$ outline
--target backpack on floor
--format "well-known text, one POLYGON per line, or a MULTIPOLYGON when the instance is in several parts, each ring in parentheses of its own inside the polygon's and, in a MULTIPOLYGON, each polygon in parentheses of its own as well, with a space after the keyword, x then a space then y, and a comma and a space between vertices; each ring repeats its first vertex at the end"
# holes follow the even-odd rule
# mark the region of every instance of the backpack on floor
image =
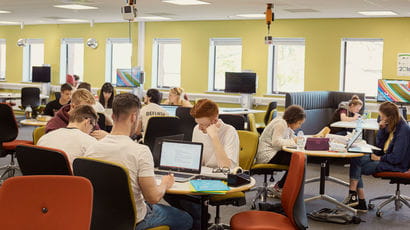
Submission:
POLYGON ((350 212, 338 209, 334 209, 324 208, 317 211, 313 211, 307 214, 308 217, 312 219, 317 221, 333 223, 342 224, 358 224, 364 221, 359 217, 351 214, 350 212))

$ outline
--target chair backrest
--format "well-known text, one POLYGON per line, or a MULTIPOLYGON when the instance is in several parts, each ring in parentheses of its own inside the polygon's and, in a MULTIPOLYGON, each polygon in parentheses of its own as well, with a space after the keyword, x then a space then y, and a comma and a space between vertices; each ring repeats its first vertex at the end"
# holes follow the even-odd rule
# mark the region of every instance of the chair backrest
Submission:
POLYGON ((239 141, 240 143, 239 165, 242 169, 246 170, 250 170, 252 164, 256 155, 258 146, 259 139, 258 134, 254 132, 238 130, 239 141))
POLYGON ((45 130, 46 126, 42 126, 35 128, 33 131, 33 144, 36 145, 39 139, 45 134, 45 130))
POLYGON ((306 215, 305 203, 303 200, 303 196, 305 175, 306 157, 303 153, 299 152, 293 152, 292 155, 289 167, 287 178, 283 188, 282 196, 281 201, 282 206, 286 214, 293 224, 293 225, 298 226, 298 229, 303 229, 307 226, 306 215))
POLYGON ((67 176, 17 176, 6 180, 3 184, 0 190, 0 217, 1 229, 14 230, 27 229, 58 230, 88 230, 90 227, 92 208, 93 192, 92 186, 89 180, 83 177, 67 176))
POLYGON ((255 116, 253 113, 249 113, 248 115, 247 113, 248 123, 248 130, 252 132, 258 133, 256 125, 256 121, 255 116))
POLYGON ((16 155, 20 169, 23 175, 73 175, 69 161, 67 156, 65 152, 61 150, 40 146, 26 144, 22 145, 18 145, 16 148, 16 155))
POLYGON ((40 104, 40 89, 36 87, 23 87, 21 91, 21 104, 23 107, 30 106, 33 108, 35 108, 39 106, 40 104))
POLYGON ((129 177, 128 170, 119 165, 110 162, 87 158, 76 158, 73 163, 74 174, 77 176, 82 176, 88 178, 92 183, 94 190, 94 197, 92 218, 90 230, 110 230, 114 229, 129 230, 135 229, 136 221, 135 215, 136 217, 135 203, 129 177))
POLYGON ((55 100, 59 100, 61 96, 61 92, 54 92, 55 98, 55 100))
POLYGON ((158 137, 168 136, 180 134, 184 134, 183 133, 180 128, 180 120, 178 117, 170 116, 152 116, 154 117, 150 117, 147 123, 146 131, 144 135, 144 144, 148 146, 150 148, 151 152, 154 150, 155 143, 155 139, 158 137))
POLYGON ((224 123, 231 125, 237 130, 245 130, 245 119, 244 115, 240 115, 224 114, 220 114, 219 117, 224 123))
POLYGON ((16 139, 18 135, 18 128, 12 108, 7 104, 3 103, 0 103, 0 143, 5 142, 10 142, 16 139))
POLYGON ((101 130, 106 130, 105 119, 106 121, 105 115, 102 113, 98 113, 99 119, 98 117, 98 122, 97 122, 99 127, 100 127, 101 130))
POLYGON ((273 102, 270 102, 267 108, 267 110, 265 114, 264 121, 265 125, 268 125, 271 120, 275 118, 271 115, 273 115, 277 108, 277 102, 275 101, 271 101, 273 102))
POLYGON ((188 141, 192 141, 192 136, 193 130, 196 125, 195 119, 190 115, 190 112, 191 108, 187 107, 181 107, 183 106, 176 108, 176 115, 180 120, 181 129, 179 129, 183 132, 184 136, 184 140, 188 141))

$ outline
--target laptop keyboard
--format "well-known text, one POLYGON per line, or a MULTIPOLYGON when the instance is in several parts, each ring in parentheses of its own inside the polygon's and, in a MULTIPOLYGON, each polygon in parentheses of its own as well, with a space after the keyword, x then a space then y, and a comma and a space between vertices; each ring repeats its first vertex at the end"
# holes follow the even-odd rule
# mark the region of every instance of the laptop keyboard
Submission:
MULTIPOLYGON (((174 177, 185 178, 189 178, 193 176, 189 174, 184 174, 180 173, 172 172, 174 175, 174 177)), ((171 172, 161 171, 155 171, 154 173, 157 175, 167 175, 171 172)))

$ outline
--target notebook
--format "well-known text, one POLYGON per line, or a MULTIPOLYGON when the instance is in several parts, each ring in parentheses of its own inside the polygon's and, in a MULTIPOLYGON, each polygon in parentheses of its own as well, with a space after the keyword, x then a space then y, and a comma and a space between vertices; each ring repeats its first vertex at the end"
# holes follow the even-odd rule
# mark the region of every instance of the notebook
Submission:
POLYGON ((365 153, 369 154, 373 153, 371 148, 370 147, 362 146, 358 146, 352 147, 352 146, 357 139, 358 137, 362 135, 362 128, 355 132, 355 133, 350 139, 346 146, 347 152, 356 153, 365 153))
POLYGON ((188 181, 193 178, 200 174, 201 170, 201 164, 203 152, 203 144, 201 143, 192 142, 175 140, 163 140, 161 145, 160 160, 159 167, 155 170, 155 174, 160 175, 165 175, 170 173, 174 173, 175 181, 179 182, 183 182, 188 181))

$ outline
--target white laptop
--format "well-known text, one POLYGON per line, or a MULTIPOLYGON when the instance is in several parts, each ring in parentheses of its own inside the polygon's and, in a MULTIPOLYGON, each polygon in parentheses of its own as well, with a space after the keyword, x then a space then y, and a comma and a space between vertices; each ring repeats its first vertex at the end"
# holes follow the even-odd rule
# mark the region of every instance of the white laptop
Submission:
POLYGON ((361 129, 357 131, 356 132, 350 139, 346 146, 347 152, 356 153, 365 153, 369 154, 373 153, 372 149, 370 147, 364 146, 355 146, 353 147, 354 142, 356 141, 358 137, 362 135, 362 129, 361 129))
POLYGON ((159 167, 155 171, 155 175, 166 175, 170 173, 174 173, 175 181, 179 182, 183 182, 188 181, 199 175, 201 171, 201 166, 203 151, 203 144, 201 143, 192 142, 176 140, 163 140, 161 146, 161 150, 159 167))

